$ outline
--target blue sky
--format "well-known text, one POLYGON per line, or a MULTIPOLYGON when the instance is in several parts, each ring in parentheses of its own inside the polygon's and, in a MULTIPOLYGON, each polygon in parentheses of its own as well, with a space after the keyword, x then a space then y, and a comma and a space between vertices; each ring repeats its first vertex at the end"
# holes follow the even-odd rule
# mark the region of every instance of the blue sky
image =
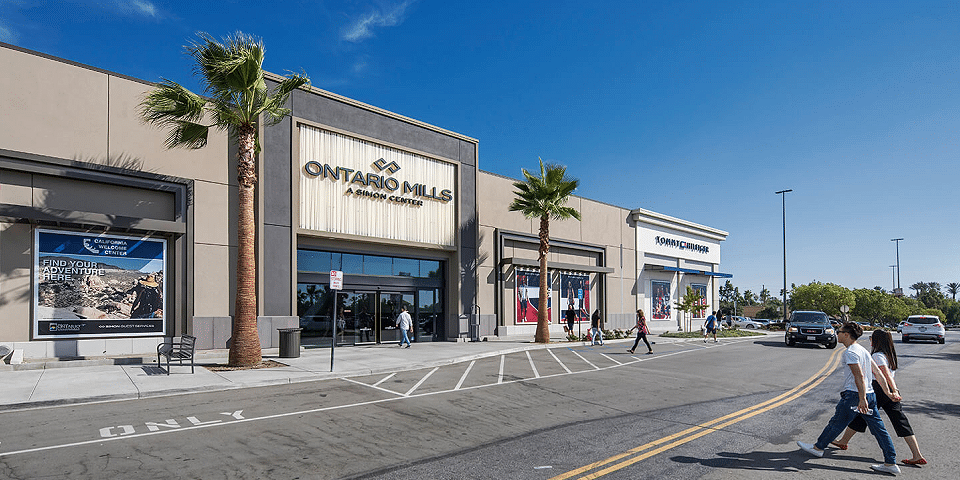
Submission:
POLYGON ((734 274, 734 285, 757 292, 764 284, 776 295, 782 283, 782 230, 780 189, 794 189, 786 197, 788 282, 802 284, 815 280, 855 287, 891 286, 896 237, 900 242, 901 282, 905 288, 917 281, 960 282, 960 227, 956 186, 960 176, 960 5, 955 2, 677 2, 509 2, 409 1, 173 2, 140 0, 32 2, 0 1, 0 41, 151 81, 164 77, 197 88, 182 46, 200 30, 220 37, 236 30, 262 37, 268 50, 265 68, 276 73, 305 70, 315 86, 479 139, 481 169, 517 178, 521 168, 536 168, 537 157, 567 165, 570 174, 582 180, 578 195, 629 208, 642 207, 730 232, 722 247, 722 271, 734 274))

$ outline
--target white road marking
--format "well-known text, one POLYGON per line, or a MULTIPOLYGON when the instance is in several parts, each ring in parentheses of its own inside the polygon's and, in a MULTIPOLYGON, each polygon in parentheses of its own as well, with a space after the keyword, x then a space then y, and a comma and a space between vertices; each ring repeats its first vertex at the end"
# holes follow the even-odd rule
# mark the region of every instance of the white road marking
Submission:
POLYGON ((462 385, 476 362, 476 360, 472 360, 465 371, 454 389, 455 390, 459 390, 462 385))
POLYGON ((501 355, 501 360, 499 370, 499 374, 497 384, 502 384, 503 382, 504 370, 505 359, 505 355, 501 355))
POLYGON ((423 377, 412 387, 403 395, 405 396, 409 396, 434 373, 440 368, 439 366, 435 367, 428 373, 423 377))
POLYGON ((535 378, 540 378, 540 376, 531 356, 529 350, 525 351, 527 357, 535 378))
POLYGON ((547 351, 568 374, 572 373, 572 371, 553 353, 552 349, 547 348, 547 351))
POLYGON ((396 375, 396 372, 388 375, 374 384, 372 385, 375 386, 379 386, 380 384, 396 375))
POLYGON ((575 354, 577 356, 582 360, 597 370, 600 370, 600 367, 596 366, 596 365, 589 361, 577 352, 576 351, 571 349, 571 352, 575 354))
POLYGON ((601 353, 600 354, 600 355, 609 360, 610 360, 619 365, 622 365, 622 363, 615 359, 605 354, 601 353))
POLYGON ((381 391, 395 395, 403 397, 403 394, 387 389, 377 386, 354 380, 350 378, 345 377, 341 379, 347 381, 357 384, 373 388, 381 391))

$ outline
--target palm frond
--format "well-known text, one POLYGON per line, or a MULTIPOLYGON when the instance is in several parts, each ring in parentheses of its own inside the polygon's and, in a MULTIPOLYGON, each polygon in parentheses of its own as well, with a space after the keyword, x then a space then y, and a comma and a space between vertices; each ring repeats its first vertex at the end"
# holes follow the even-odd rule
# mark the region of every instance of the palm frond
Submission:
POLYGON ((164 79, 153 91, 149 92, 139 106, 139 113, 146 122, 162 125, 169 125, 174 122, 182 120, 191 121, 199 121, 203 116, 206 101, 202 98, 177 83, 164 79))
POLYGON ((196 123, 187 121, 175 121, 169 135, 165 141, 166 148, 183 147, 190 149, 198 149, 204 147, 207 143, 209 128, 210 127, 196 123))
POLYGON ((264 103, 262 110, 267 116, 265 123, 268 125, 276 124, 289 114, 290 110, 284 107, 293 91, 305 85, 309 84, 309 80, 305 75, 295 74, 287 78, 274 88, 264 103))

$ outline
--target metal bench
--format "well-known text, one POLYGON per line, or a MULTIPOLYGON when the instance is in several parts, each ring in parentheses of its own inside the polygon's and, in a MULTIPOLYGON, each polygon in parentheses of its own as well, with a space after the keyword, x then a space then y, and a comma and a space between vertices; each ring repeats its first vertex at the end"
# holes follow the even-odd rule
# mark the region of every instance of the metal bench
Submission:
POLYGON ((194 354, 196 341, 196 337, 188 335, 182 335, 179 342, 174 342, 172 337, 169 342, 165 341, 157 347, 158 359, 158 366, 161 366, 161 357, 167 358, 167 375, 170 375, 170 364, 171 360, 177 361, 182 365, 185 360, 190 360, 191 374, 194 374, 194 354))

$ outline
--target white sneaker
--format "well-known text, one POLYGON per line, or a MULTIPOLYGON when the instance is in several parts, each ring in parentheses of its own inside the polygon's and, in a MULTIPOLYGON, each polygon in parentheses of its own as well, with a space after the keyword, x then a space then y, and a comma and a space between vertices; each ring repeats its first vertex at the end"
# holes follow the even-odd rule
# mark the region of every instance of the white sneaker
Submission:
POLYGON ((821 450, 817 450, 813 444, 808 444, 800 441, 796 441, 797 445, 803 450, 812 455, 819 458, 823 458, 824 452, 821 450))
POLYGON ((875 471, 896 475, 901 473, 901 470, 898 465, 894 464, 890 465, 882 464, 872 465, 873 466, 869 467, 875 471))

